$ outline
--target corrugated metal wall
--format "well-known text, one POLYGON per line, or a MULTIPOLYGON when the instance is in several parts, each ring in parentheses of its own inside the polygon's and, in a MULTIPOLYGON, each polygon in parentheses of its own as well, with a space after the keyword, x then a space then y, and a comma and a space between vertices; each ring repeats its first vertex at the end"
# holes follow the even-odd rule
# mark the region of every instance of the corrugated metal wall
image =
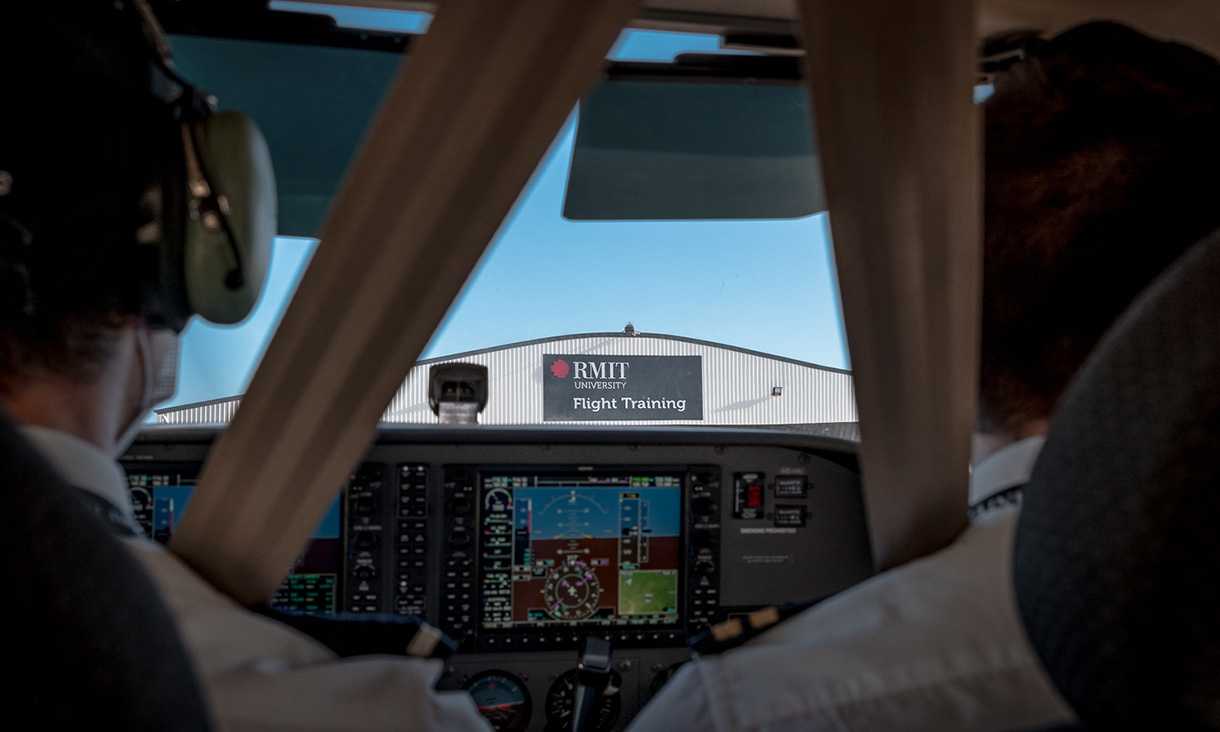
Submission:
POLYGON ((240 401, 240 397, 233 397, 192 405, 156 410, 158 423, 180 425, 225 424, 231 421, 240 401))
MULTIPOLYGON (((704 420, 657 421, 567 422, 571 424, 644 424, 769 425, 856 422, 857 416, 851 373, 706 342, 670 336, 611 334, 586 334, 527 342, 418 362, 392 400, 382 419, 390 423, 430 423, 436 421, 426 398, 430 365, 457 361, 486 365, 489 371, 489 402, 479 421, 484 424, 538 424, 543 422, 543 354, 702 356, 704 420), (781 396, 771 396, 776 386, 783 388, 781 396)), ((240 398, 229 399, 158 411, 158 421, 173 424, 229 422, 240 398)))

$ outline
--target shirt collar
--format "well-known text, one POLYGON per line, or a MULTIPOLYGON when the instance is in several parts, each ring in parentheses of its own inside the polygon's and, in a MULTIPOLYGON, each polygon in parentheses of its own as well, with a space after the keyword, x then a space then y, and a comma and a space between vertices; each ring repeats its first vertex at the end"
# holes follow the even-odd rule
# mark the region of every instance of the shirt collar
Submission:
POLYGON ((978 463, 971 472, 969 491, 969 504, 973 506, 983 503, 989 498, 1007 489, 1025 484, 1029 479, 1039 454, 1045 441, 1045 436, 1040 435, 1023 439, 1002 448, 978 463))
POLYGON ((23 435, 53 467, 62 479, 71 485, 99 496, 115 507, 129 520, 134 521, 134 515, 126 476, 114 458, 94 445, 67 433, 39 426, 22 425, 20 429, 23 435))

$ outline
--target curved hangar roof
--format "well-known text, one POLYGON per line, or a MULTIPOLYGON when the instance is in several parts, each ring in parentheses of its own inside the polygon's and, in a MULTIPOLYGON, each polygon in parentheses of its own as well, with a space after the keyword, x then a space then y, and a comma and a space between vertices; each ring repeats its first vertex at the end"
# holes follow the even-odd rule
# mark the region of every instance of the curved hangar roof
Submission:
MULTIPOLYGON (((436 423, 428 398, 429 371, 433 365, 458 362, 485 365, 489 371, 488 403, 479 420, 484 424, 613 424, 636 425, 691 424, 716 425, 824 425, 857 422, 852 376, 849 372, 716 343, 668 335, 617 333, 589 333, 528 341, 419 361, 399 389, 382 418, 385 423, 436 423)), ((241 398, 236 397, 158 410, 158 423, 181 425, 228 423, 241 398)))

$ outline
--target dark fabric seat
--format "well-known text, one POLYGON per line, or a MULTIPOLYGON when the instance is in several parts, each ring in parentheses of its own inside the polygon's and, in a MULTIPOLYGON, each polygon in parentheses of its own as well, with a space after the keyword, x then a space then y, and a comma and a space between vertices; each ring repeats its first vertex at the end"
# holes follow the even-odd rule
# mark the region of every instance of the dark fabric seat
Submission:
POLYGON ((1032 641, 1052 678, 1088 729, 1220 729, 1220 236, 1214 235, 1188 252, 1142 294, 1100 343, 1059 403, 1044 449, 1026 489, 1014 556, 1014 580, 1021 613, 1032 641))
POLYGON ((21 436, 10 420, 0 411, 0 484, 4 503, 0 515, 0 574, 5 584, 3 645, 10 673, 2 688, 6 713, 13 719, 30 717, 27 729, 95 729, 205 731, 212 727, 198 682, 168 611, 144 570, 113 535, 110 527, 96 518, 21 436))

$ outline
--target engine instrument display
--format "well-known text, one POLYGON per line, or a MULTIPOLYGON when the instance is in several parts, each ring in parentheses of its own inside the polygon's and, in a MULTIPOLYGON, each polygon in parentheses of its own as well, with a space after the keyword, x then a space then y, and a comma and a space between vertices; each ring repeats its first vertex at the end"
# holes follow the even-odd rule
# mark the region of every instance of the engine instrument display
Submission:
MULTIPOLYGON (((270 602, 274 606, 304 612, 325 614, 336 612, 337 584, 341 558, 341 504, 337 500, 314 532, 310 543, 297 559, 270 602)), ((198 476, 198 467, 154 469, 128 466, 128 482, 136 520, 150 537, 162 544, 168 543, 194 492, 198 476)))
POLYGON ((680 577, 683 473, 665 471, 620 473, 602 471, 574 473, 483 472, 481 490, 481 544, 482 627, 487 630, 563 626, 644 626, 673 625, 679 622, 680 577))

